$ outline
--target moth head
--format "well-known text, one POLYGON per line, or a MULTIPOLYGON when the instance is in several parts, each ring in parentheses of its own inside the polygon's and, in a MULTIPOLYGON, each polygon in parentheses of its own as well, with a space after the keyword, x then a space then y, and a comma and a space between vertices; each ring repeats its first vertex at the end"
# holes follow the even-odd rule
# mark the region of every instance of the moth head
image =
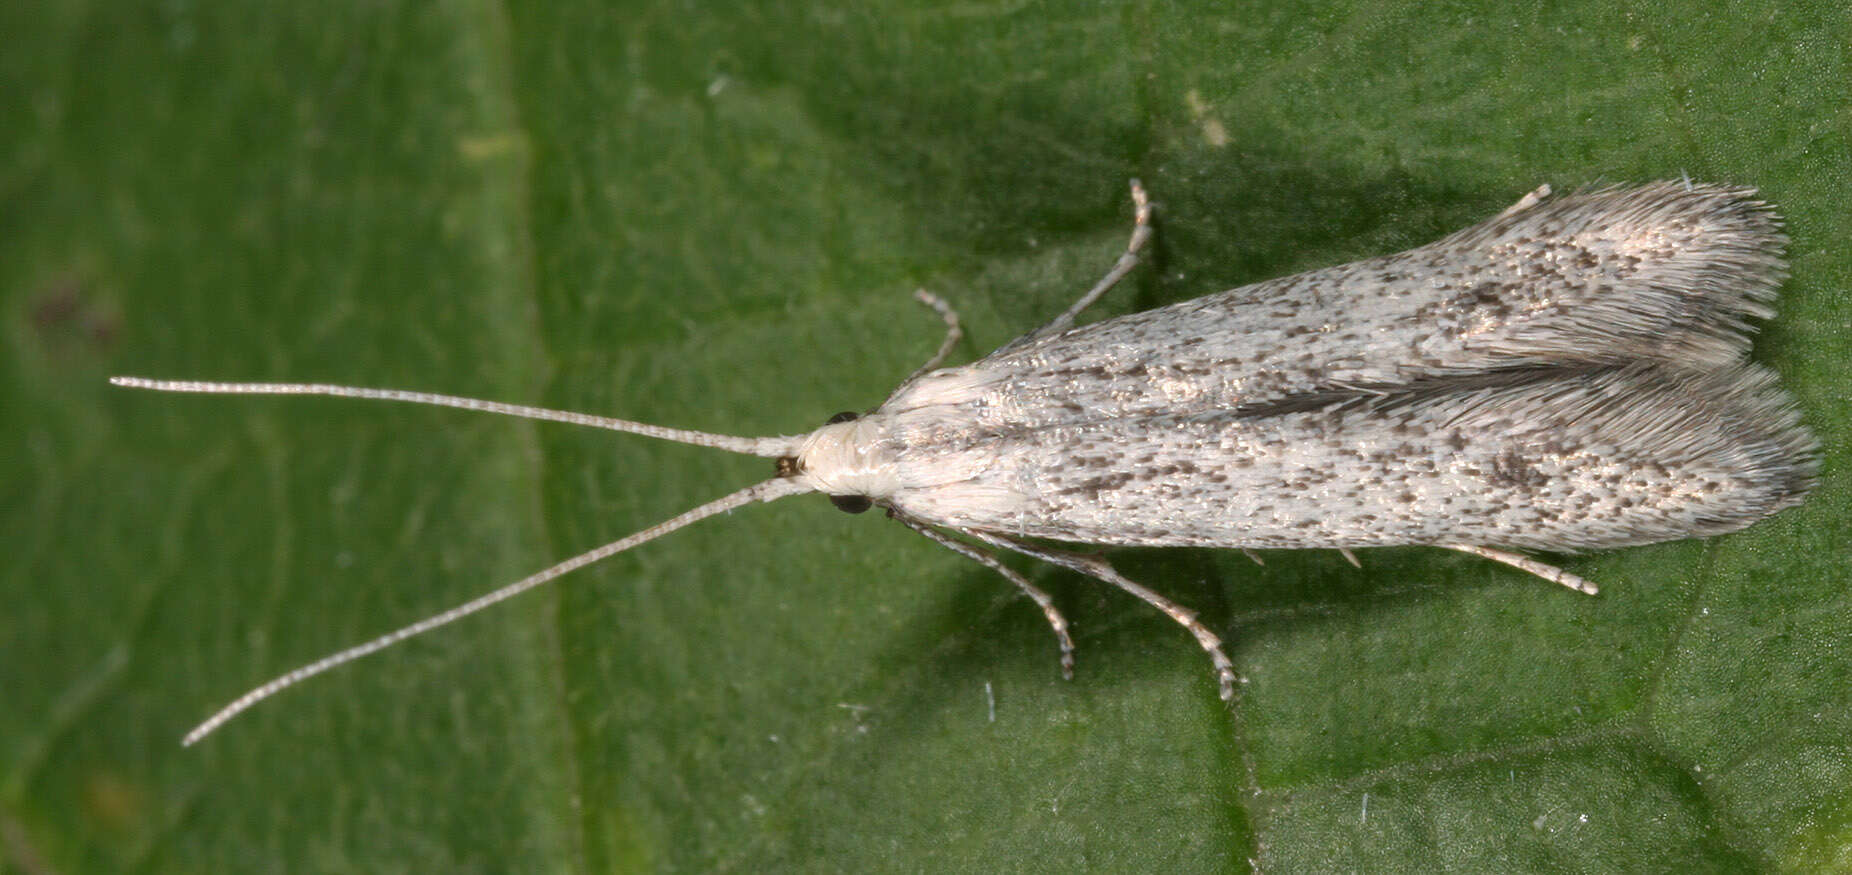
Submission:
POLYGON ((886 444, 887 430, 885 419, 879 415, 863 416, 849 411, 831 416, 825 424, 801 440, 798 450, 792 457, 778 459, 778 473, 826 495, 837 508, 849 513, 864 513, 893 493, 899 486, 886 444))
POLYGON ((866 430, 857 428, 839 429, 835 427, 861 419, 861 414, 845 411, 832 415, 821 429, 811 435, 798 455, 782 457, 776 460, 776 474, 782 478, 798 478, 824 494, 837 509, 852 514, 864 513, 874 506, 875 500, 870 494, 858 491, 835 491, 850 489, 859 478, 839 466, 843 455, 860 455, 853 446, 866 430), (815 476, 812 466, 820 463, 824 466, 821 477, 815 476))

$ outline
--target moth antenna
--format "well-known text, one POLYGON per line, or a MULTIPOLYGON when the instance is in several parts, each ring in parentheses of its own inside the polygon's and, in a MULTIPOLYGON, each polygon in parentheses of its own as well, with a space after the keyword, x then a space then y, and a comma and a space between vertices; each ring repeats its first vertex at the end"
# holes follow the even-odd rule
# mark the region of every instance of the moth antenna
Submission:
POLYGON ((673 428, 582 413, 415 391, 326 384, 292 383, 247 383, 152 379, 117 375, 108 381, 115 386, 179 393, 266 395, 323 395, 360 399, 393 401, 472 410, 524 418, 559 422, 605 429, 768 458, 777 458, 795 455, 801 439, 796 437, 740 437, 673 428))
POLYGON ((646 529, 578 555, 539 572, 464 603, 358 645, 337 652, 279 676, 243 694, 187 733, 182 740, 183 746, 191 746, 245 710, 283 690, 309 678, 388 647, 409 638, 443 626, 546 583, 565 574, 644 543, 698 521, 758 501, 769 501, 809 490, 792 479, 778 478, 763 482, 699 506, 646 529))

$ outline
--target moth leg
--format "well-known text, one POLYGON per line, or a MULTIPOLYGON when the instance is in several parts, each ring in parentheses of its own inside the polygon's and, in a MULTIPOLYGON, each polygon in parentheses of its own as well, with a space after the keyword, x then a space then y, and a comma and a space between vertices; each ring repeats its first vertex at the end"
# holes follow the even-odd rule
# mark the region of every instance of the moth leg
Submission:
POLYGON ((1151 217, 1152 207, 1146 191, 1138 179, 1130 181, 1131 194, 1135 209, 1134 228, 1126 250, 1107 274, 1091 289, 1059 316, 1010 345, 1012 345, 1066 330, 1078 315, 1102 296, 1139 264, 1141 251, 1147 244, 1152 235, 1151 217))
POLYGON ((992 554, 947 536, 933 529, 899 514, 892 515, 913 531, 996 572, 1014 584, 1040 607, 1058 639, 1061 669, 1064 679, 1072 680, 1075 660, 1074 656, 1075 648, 1070 636, 1068 622, 1055 605, 1051 596, 1030 582, 1022 575, 1002 563, 992 554))
POLYGON ((1518 201, 1500 213, 1495 218, 1501 219, 1529 209, 1535 206, 1551 196, 1553 190, 1549 184, 1545 183, 1525 195, 1518 201))
POLYGON ((1598 587, 1591 581, 1556 567, 1519 554, 1476 545, 1454 544, 1444 544, 1438 546, 1478 556, 1508 565, 1530 573, 1551 582, 1557 583, 1582 593, 1593 595, 1598 593, 1598 587))
POLYGON ((1223 651, 1221 639, 1197 618, 1196 613, 1121 575, 1105 560, 1097 556, 1050 549, 979 531, 966 533, 993 546, 1013 551, 1088 575, 1117 587, 1143 600, 1162 611, 1187 629, 1210 656, 1218 682, 1220 696, 1225 701, 1232 701, 1239 676, 1232 662, 1223 651))
POLYGON ((963 335, 960 319, 955 309, 941 297, 923 289, 918 289, 914 293, 915 300, 933 309, 942 319, 946 327, 946 334, 936 352, 922 365, 913 371, 900 385, 905 386, 939 366, 952 351, 963 335))
POLYGON ((1347 548, 1338 548, 1341 555, 1355 568, 1362 568, 1361 564, 1354 552, 1347 548))

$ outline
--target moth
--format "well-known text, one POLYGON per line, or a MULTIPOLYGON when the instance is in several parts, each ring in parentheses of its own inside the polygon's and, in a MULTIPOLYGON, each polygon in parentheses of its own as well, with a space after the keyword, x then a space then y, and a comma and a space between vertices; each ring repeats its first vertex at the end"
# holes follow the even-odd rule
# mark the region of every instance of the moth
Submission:
POLYGON ((775 459, 775 476, 433 616, 284 674, 236 699, 185 736, 189 746, 250 706, 304 679, 450 622, 699 520, 746 505, 816 491, 852 514, 879 507, 900 524, 1001 574, 1041 608, 1056 636, 1063 675, 1072 677, 1074 648, 1067 623, 1049 595, 995 555, 1012 551, 1102 580, 1143 600, 1182 624, 1209 655, 1223 700, 1232 698, 1239 677, 1217 634, 1186 608, 1117 572, 1105 558, 1044 543, 1274 549, 1339 548, 1426 544, 1481 556, 1592 595, 1594 583, 1512 549, 1568 554, 1734 532, 1800 502, 1816 481, 1817 445, 1771 371, 1746 361, 1753 320, 1766 319, 1785 272, 1781 221, 1753 189, 1675 181, 1555 194, 1545 185, 1491 219, 1416 249, 1286 277, 1081 326, 1075 319, 1136 267, 1152 235, 1152 203, 1133 180, 1134 228, 1126 250, 1100 281, 1057 317, 967 366, 939 367, 962 337, 957 314, 939 297, 919 292, 948 328, 937 353, 867 415, 839 414, 809 434, 757 438, 710 434, 584 414, 419 392, 318 384, 232 383, 112 378, 120 386, 178 392, 323 395, 429 404, 603 428, 775 459))

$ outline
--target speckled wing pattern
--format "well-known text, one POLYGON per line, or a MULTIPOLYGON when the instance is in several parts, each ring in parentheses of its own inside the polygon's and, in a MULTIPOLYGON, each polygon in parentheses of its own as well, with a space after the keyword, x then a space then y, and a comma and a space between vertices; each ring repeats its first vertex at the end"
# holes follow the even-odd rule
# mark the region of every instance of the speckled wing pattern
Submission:
POLYGON ((1815 445, 1769 371, 1746 362, 1751 319, 1767 318, 1785 269, 1780 221, 1750 188, 1666 183, 1527 198, 1493 219, 1413 250, 1291 276, 1013 343, 970 365, 935 371, 905 385, 881 407, 900 457, 929 457, 956 476, 895 495, 894 507, 916 520, 959 529, 1107 544, 1312 548, 1414 544, 1473 544, 1575 552, 1735 531, 1799 501, 1815 480, 1815 445))

